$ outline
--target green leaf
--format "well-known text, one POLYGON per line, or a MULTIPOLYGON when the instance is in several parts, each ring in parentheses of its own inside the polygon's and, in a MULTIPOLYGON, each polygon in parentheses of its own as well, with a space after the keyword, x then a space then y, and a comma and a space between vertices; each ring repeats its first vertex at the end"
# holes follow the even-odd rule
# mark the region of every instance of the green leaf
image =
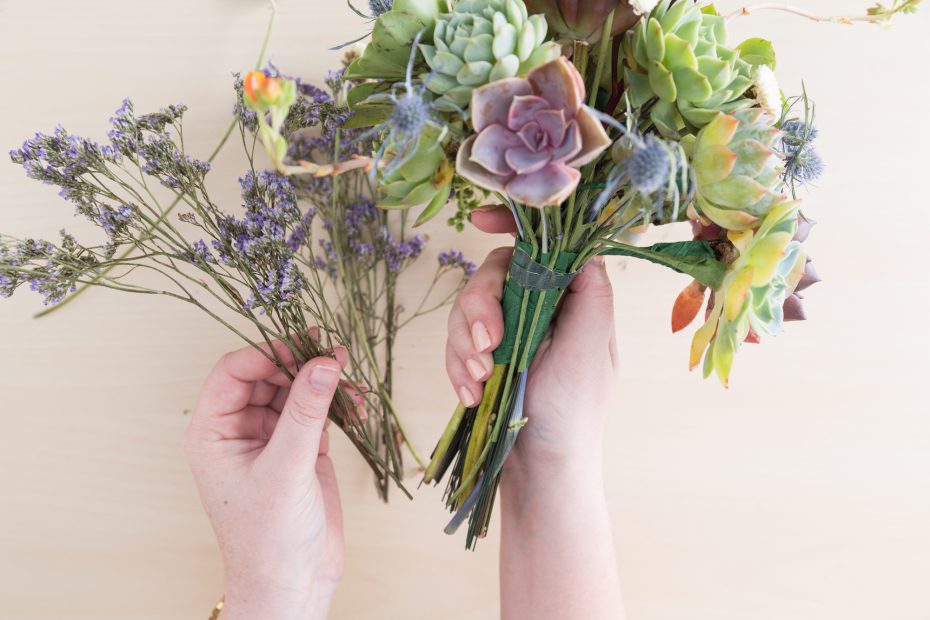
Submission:
POLYGON ((451 184, 448 189, 444 189, 438 193, 420 214, 414 223, 414 227, 422 225, 437 215, 445 205, 449 199, 451 191, 451 184))
POLYGON ((650 18, 647 26, 646 49, 648 61, 653 62, 659 62, 663 61, 666 52, 665 47, 664 33, 658 20, 654 18, 650 18))
POLYGON ((377 91, 382 90, 382 85, 377 82, 366 82, 354 86, 349 92, 347 98, 348 106, 353 109, 362 102, 377 91))
POLYGON ((751 38, 744 41, 736 48, 740 54, 740 58, 751 65, 756 66, 764 65, 769 66, 773 71, 776 67, 776 55, 773 45, 770 41, 760 38, 751 38))
POLYGON ((387 119, 391 113, 391 107, 387 105, 377 104, 359 104, 353 108, 353 112, 347 121, 343 124, 343 128, 350 129, 358 129, 372 127, 381 123, 387 119))
POLYGON ((616 242, 609 242, 609 249, 601 254, 627 256, 644 260, 668 267, 680 273, 688 275, 709 287, 715 289, 719 288, 728 266, 717 259, 714 250, 707 241, 686 241, 671 243, 661 243, 646 247, 638 247, 616 242))
POLYGON ((657 61, 651 61, 649 68, 649 80, 651 88, 660 99, 667 102, 674 102, 677 96, 677 91, 675 81, 672 74, 664 65, 657 61))

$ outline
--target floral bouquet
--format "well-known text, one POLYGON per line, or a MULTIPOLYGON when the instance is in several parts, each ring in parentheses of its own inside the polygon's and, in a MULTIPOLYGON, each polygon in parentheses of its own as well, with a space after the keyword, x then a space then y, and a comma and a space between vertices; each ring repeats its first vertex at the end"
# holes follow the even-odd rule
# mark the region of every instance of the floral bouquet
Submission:
MULTIPOLYGON (((433 453, 423 482, 437 482, 448 474, 446 502, 454 517, 445 531, 451 533, 468 520, 467 548, 485 535, 504 462, 527 421, 523 414, 528 370, 556 312, 563 291, 586 262, 598 255, 622 255, 666 266, 694 280, 678 296, 671 313, 675 332, 690 324, 705 307, 705 322, 694 335, 689 364, 727 384, 739 345, 777 333, 786 321, 804 319, 800 292, 819 280, 802 245, 812 224, 801 212, 796 189, 818 178, 823 166, 815 150, 814 105, 806 96, 784 97, 775 78, 776 55, 771 42, 755 37, 733 46, 728 40, 728 21, 759 9, 785 10, 817 21, 887 23, 894 14, 915 11, 917 2, 900 1, 889 7, 878 5, 862 16, 827 18, 776 5, 751 6, 726 16, 695 0, 457 0, 397 0, 370 3, 374 25, 369 42, 344 77, 362 82, 349 97, 354 114, 349 124, 378 137, 379 148, 367 159, 383 190, 381 205, 388 208, 422 207, 419 223, 435 215, 452 194, 467 188, 470 199, 483 193, 508 210, 518 233, 502 300, 506 328, 480 402, 463 402, 456 410, 433 453), (681 241, 638 247, 629 243, 629 232, 690 221, 694 235, 681 241)), ((455 223, 466 219, 474 199, 459 203, 455 223)))
POLYGON ((353 85, 342 78, 343 68, 327 75, 327 90, 284 76, 271 66, 235 81, 233 113, 229 128, 216 150, 204 161, 185 150, 183 126, 184 105, 171 105, 155 113, 139 114, 127 98, 110 120, 111 129, 103 143, 72 134, 60 126, 51 134, 38 133, 9 155, 30 177, 57 188, 61 197, 74 205, 77 213, 100 229, 97 239, 80 240, 63 230, 59 242, 0 236, 0 298, 26 287, 40 294, 49 306, 40 316, 55 311, 91 286, 174 299, 197 308, 256 348, 290 378, 306 360, 345 349, 349 360, 329 417, 347 435, 374 472, 378 493, 385 498, 394 482, 403 490, 403 447, 425 466, 407 439, 406 430, 392 401, 394 344, 399 331, 416 318, 448 303, 475 268, 458 251, 440 252, 430 287, 414 295, 415 306, 407 312, 395 296, 405 272, 423 253, 426 237, 412 232, 405 213, 378 210, 369 176, 351 156, 376 149, 371 137, 342 128, 351 114, 345 101, 353 85), (244 147, 245 172, 240 179, 242 206, 218 205, 207 189, 210 163, 233 134, 244 147), (267 149, 274 169, 260 169, 257 154, 267 149))
POLYGON ((27 286, 58 308, 91 286, 176 299, 196 307, 261 351, 289 377, 309 358, 346 349, 346 376, 330 413, 374 471, 379 492, 386 497, 391 480, 402 487, 401 447, 407 447, 432 483, 448 476, 449 534, 467 520, 469 549, 487 530, 502 468, 523 426, 528 370, 574 274, 596 255, 623 255, 667 267, 692 278, 672 307, 672 329, 682 330, 704 310, 705 321, 693 337, 689 364, 727 384, 738 347, 778 332, 786 321, 804 319, 800 293, 818 280, 802 244, 812 226, 797 202, 798 188, 816 179, 824 167, 815 149, 814 106, 805 93, 787 98, 776 83, 774 46, 760 37, 729 44, 727 21, 765 9, 787 11, 815 21, 888 23, 895 14, 914 12, 920 0, 898 0, 858 16, 821 17, 789 6, 761 4, 726 15, 693 0, 370 0, 368 13, 348 5, 372 25, 362 52, 348 51, 343 67, 327 76, 327 92, 262 64, 236 82, 233 121, 216 151, 204 161, 184 150, 181 105, 139 115, 127 99, 111 120, 112 129, 103 145, 61 129, 29 139, 10 155, 30 177, 53 186, 102 232, 97 242, 80 241, 63 230, 60 243, 0 236, 0 297, 27 286), (480 403, 464 402, 456 410, 427 464, 415 454, 392 400, 393 346, 398 330, 420 315, 447 304, 475 268, 459 251, 442 252, 432 281, 410 313, 395 298, 404 270, 421 255, 426 238, 410 229, 427 223, 453 201, 458 207, 447 221, 461 230, 473 209, 486 201, 503 207, 518 233, 502 300, 506 329, 480 403), (222 208, 211 199, 205 180, 217 151, 237 132, 247 157, 240 210, 222 208), (642 247, 630 243, 631 232, 690 221, 690 238, 642 247), (272 164, 264 171, 255 160, 259 145, 272 164))

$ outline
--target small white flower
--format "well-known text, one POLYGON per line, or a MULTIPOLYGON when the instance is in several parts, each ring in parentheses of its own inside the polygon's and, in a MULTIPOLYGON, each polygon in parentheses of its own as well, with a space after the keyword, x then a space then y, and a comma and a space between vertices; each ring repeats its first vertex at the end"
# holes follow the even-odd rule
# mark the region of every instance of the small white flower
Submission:
POLYGON ((658 3, 658 0, 628 0, 628 3, 637 15, 643 15, 651 12, 658 3))
POLYGON ((782 97, 780 88, 776 77, 773 71, 767 65, 761 65, 756 68, 754 80, 753 90, 756 100, 762 108, 775 118, 777 118, 781 115, 782 107, 782 97))

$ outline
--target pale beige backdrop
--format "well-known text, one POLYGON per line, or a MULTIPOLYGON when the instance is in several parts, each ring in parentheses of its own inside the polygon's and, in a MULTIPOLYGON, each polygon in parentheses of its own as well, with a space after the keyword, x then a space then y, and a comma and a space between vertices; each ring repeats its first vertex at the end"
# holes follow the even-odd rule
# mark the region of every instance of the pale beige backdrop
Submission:
MULTIPOLYGON (((615 280, 624 396, 608 422, 607 481, 623 583, 631 620, 930 620, 930 417, 927 406, 928 192, 930 20, 926 14, 902 20, 894 31, 815 24, 768 12, 736 22, 736 34, 771 37, 779 52, 778 74, 787 92, 798 92, 802 78, 819 105, 820 146, 828 172, 808 201, 808 212, 820 222, 809 242, 825 283, 811 290, 806 304, 812 320, 740 354, 729 392, 685 370, 690 334, 669 335, 669 306, 687 279, 648 265, 610 265, 615 280)), ((31 320, 39 302, 26 295, 0 302, 0 612, 2 620, 205 618, 222 588, 218 553, 182 455, 181 438, 200 380, 223 351, 240 346, 234 337, 193 310, 166 301, 95 291, 51 319, 31 320)), ((205 157, 228 121, 231 73, 253 63, 269 8, 262 0, 0 1, 0 146, 11 149, 36 130, 51 130, 57 123, 102 139, 108 116, 128 94, 144 110, 181 100, 189 105, 187 144, 205 157)), ((414 503, 397 497, 386 507, 376 500, 364 466, 342 439, 334 447, 347 516, 348 570, 331 617, 419 620, 492 618, 498 613, 495 535, 467 554, 462 539, 441 534, 446 519, 436 490, 420 490, 414 503)), ((399 343, 398 401, 421 447, 428 450, 455 401, 442 373, 444 312, 418 323, 399 343)), ((270 57, 288 72, 318 79, 339 57, 326 48, 356 36, 366 28, 339 0, 282 0, 270 57)), ((0 231, 21 235, 52 235, 71 218, 69 207, 4 158, 0 162, 0 231)), ((502 241, 436 227, 425 261, 454 243, 476 259, 502 241)), ((235 179, 245 166, 234 144, 216 164, 212 183, 221 200, 237 204, 235 179)), ((865 8, 865 1, 795 1, 803 7, 824 12, 865 8)))

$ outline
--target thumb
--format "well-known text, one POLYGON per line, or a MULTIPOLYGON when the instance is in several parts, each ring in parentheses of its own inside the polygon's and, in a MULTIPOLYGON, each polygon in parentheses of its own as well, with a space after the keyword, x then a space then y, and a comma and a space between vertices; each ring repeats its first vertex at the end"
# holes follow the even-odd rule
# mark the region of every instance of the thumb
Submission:
POLYGON ((554 352, 569 359, 585 359, 594 353, 610 351, 614 335, 614 306, 613 291, 606 269, 603 257, 595 257, 587 263, 580 273, 575 277, 564 296, 557 317, 553 333, 552 348, 554 352))
POLYGON ((326 357, 318 357, 304 364, 293 381, 290 391, 272 435, 263 453, 265 457, 275 462, 277 468, 308 472, 313 472, 319 450, 320 442, 332 400, 338 385, 341 373, 341 366, 337 360, 326 357))

